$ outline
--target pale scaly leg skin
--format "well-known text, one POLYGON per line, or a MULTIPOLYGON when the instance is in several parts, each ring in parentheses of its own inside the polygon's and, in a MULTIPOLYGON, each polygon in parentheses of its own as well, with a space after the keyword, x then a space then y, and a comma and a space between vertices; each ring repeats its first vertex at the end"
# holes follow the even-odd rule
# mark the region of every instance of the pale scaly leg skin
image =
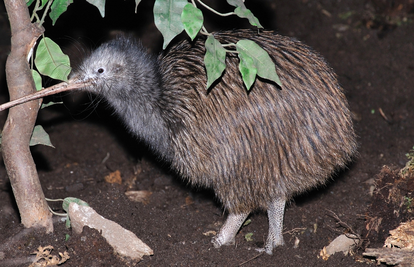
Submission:
POLYGON ((246 213, 238 214, 230 213, 227 219, 217 235, 213 238, 211 242, 213 243, 215 248, 219 248, 223 245, 234 245, 235 243, 235 237, 238 231, 243 223, 246 219, 249 214, 250 213, 246 213))
POLYGON ((282 233, 283 228, 283 224, 284 212, 286 200, 283 198, 278 198, 269 203, 268 209, 269 231, 267 239, 265 246, 261 249, 256 250, 260 252, 265 252, 270 255, 272 255, 273 248, 280 246, 285 244, 282 233))

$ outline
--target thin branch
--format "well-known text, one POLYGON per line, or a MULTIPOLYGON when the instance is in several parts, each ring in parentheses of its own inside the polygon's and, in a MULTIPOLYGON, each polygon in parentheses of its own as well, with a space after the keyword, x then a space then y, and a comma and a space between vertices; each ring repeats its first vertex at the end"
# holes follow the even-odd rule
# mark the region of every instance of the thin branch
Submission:
POLYGON ((54 215, 62 217, 66 217, 69 215, 66 213, 60 213, 53 211, 50 207, 49 205, 48 207, 50 212, 54 215))
POLYGON ((73 90, 89 86, 91 82, 90 81, 82 82, 71 80, 67 82, 63 82, 47 88, 41 90, 14 100, 0 105, 0 112, 4 110, 15 106, 21 104, 25 103, 29 101, 45 97, 51 95, 71 90, 73 90))
POLYGON ((263 251, 262 253, 260 253, 257 255, 239 264, 238 266, 241 266, 248 263, 257 258, 263 255, 263 251))
POLYGON ((232 43, 228 43, 230 44, 222 44, 222 47, 225 48, 225 49, 226 53, 230 53, 239 54, 239 51, 235 50, 226 49, 227 48, 231 48, 235 49, 236 48, 236 44, 232 43))
POLYGON ((206 30, 205 26, 202 26, 202 30, 201 28, 200 33, 207 36, 211 35, 211 33, 210 33, 206 30))
POLYGON ((30 21, 34 21, 32 20, 36 17, 38 21, 39 19, 38 15, 37 17, 37 12, 39 9, 39 5, 40 7, 41 0, 36 0, 35 6, 33 10, 32 16, 30 17, 30 21))
POLYGON ((65 200, 63 199, 52 199, 46 198, 45 197, 46 201, 55 202, 62 202, 65 200))
POLYGON ((42 18, 39 23, 41 25, 43 25, 45 19, 49 9, 53 2, 53 0, 49 0, 47 5, 44 11, 42 18))
POLYGON ((233 12, 225 13, 221 13, 215 10, 204 3, 200 0, 196 0, 207 9, 212 12, 216 14, 216 15, 223 16, 223 17, 228 16, 235 15, 235 13, 233 12))
MULTIPOLYGON (((66 217, 69 215, 66 213, 60 213, 53 211, 50 207, 49 205, 49 211, 53 214, 57 216, 66 217)), ((52 199, 46 198, 45 197, 46 201, 55 202, 62 202, 65 200, 63 199, 52 199)))
MULTIPOLYGON (((348 225, 348 224, 341 220, 337 214, 330 210, 326 209, 327 211, 331 213, 329 216, 336 220, 336 224, 345 229, 353 235, 354 237, 351 238, 355 239, 361 240, 359 234, 354 231, 351 226, 348 225)), ((348 235, 345 233, 346 236, 350 237, 352 236, 348 235)))

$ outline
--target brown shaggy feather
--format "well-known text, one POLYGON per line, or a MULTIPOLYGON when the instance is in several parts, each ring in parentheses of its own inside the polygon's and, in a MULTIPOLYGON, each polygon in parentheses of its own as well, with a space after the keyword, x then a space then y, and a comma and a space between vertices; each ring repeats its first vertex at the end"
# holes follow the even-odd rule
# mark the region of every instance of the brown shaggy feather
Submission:
POLYGON ((267 209, 267 204, 278 195, 287 198, 323 183, 331 176, 335 169, 342 167, 350 160, 356 149, 356 141, 347 101, 334 73, 322 57, 301 42, 266 31, 258 33, 253 30, 214 33, 214 37, 223 43, 235 43, 241 39, 249 39, 255 41, 268 52, 276 65, 276 69, 283 86, 279 88, 273 83, 258 78, 248 93, 241 79, 238 67, 239 61, 236 55, 228 56, 226 62, 227 67, 223 76, 210 90, 206 91, 206 74, 202 57, 205 53, 204 40, 199 39, 193 43, 185 41, 171 48, 166 54, 159 57, 160 71, 163 75, 162 83, 167 90, 163 90, 165 101, 162 105, 173 129, 170 140, 174 151, 173 167, 177 170, 194 185, 213 187, 218 198, 231 213, 249 212, 259 208, 267 209))

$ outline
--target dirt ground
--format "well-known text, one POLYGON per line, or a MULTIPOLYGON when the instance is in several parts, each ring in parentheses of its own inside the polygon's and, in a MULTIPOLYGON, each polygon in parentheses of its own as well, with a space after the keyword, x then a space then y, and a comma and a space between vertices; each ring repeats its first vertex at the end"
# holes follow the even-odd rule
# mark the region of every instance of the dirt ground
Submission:
MULTIPOLYGON (((325 186, 294 198, 286 209, 284 224, 286 245, 275 250, 273 255, 258 255, 255 249, 263 246, 268 226, 266 213, 258 212, 250 216, 251 223, 241 229, 236 238, 236 245, 215 249, 210 242, 211 237, 203 234, 216 229, 227 218, 209 190, 190 188, 148 153, 145 147, 128 134, 104 103, 93 105, 88 96, 76 92, 52 99, 63 99, 64 104, 45 109, 40 112, 38 123, 44 126, 56 148, 37 146, 32 149, 45 195, 49 198, 77 197, 87 202, 101 215, 118 223, 135 234, 153 249, 154 256, 145 256, 138 266, 335 266, 365 266, 372 261, 361 256, 361 249, 353 256, 337 253, 325 261, 318 256, 322 248, 343 232, 352 230, 365 238, 365 247, 381 247, 390 228, 382 224, 374 239, 366 234, 367 217, 373 216, 370 189, 384 164, 397 169, 403 167, 407 161, 406 153, 414 146, 414 89, 414 27, 410 6, 402 5, 410 1, 326 0, 299 0, 283 1, 258 0, 246 2, 267 29, 273 29, 282 34, 294 37, 311 46, 325 57, 337 73, 350 104, 358 137, 359 153, 348 169, 339 173, 325 186), (132 202, 123 193, 132 189, 152 192, 146 203, 132 202), (105 182, 105 177, 117 171, 121 172, 122 184, 105 182), (348 229, 340 226, 332 214, 348 225, 348 229), (245 239, 246 233, 253 233, 251 242, 245 239), (294 248, 295 241, 300 240, 298 247, 294 248), (396 6, 386 6, 392 2, 396 6)), ((68 251, 70 259, 61 266, 124 266, 96 230, 87 229, 80 235, 73 234, 59 218, 55 219, 53 234, 46 234, 36 230, 25 230, 20 223, 19 215, 3 163, 0 163, 0 266, 29 266, 30 254, 40 246, 54 246, 53 253, 68 251)), ((161 46, 161 37, 155 29, 150 14, 153 1, 142 1, 138 14, 133 14, 133 1, 121 2, 107 3, 107 18, 101 19, 94 7, 75 2, 53 28, 46 24, 46 35, 51 37, 76 58, 85 53, 86 47, 95 47, 115 30, 134 31, 151 51, 158 52, 161 46)), ((1 4, 0 9, 0 103, 6 102, 8 98, 4 72, 4 64, 10 47, 7 16, 1 4)), ((207 17, 209 29, 244 27, 248 26, 235 18, 219 19, 207 17)), ((5 122, 6 115, 4 111, 0 116, 1 125, 5 122)), ((225 12, 226 5, 212 5, 225 12)), ((393 227, 399 224, 399 217, 394 216, 393 227)), ((51 203, 53 209, 59 210, 59 204, 51 203)), ((404 219, 414 218, 409 213, 404 219)))

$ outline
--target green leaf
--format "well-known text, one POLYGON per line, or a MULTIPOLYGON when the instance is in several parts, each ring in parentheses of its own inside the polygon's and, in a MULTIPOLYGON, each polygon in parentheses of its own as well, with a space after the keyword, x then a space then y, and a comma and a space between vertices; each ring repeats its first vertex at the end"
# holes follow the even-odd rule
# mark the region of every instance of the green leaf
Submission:
POLYGON ((236 7, 235 11, 234 11, 236 15, 242 18, 246 18, 248 19, 250 24, 259 28, 263 28, 263 27, 259 22, 259 21, 253 14, 249 9, 247 9, 245 5, 243 0, 227 0, 228 4, 232 5, 232 6, 236 7))
POLYGON ((209 88, 215 80, 216 80, 221 76, 223 72, 226 67, 225 60, 226 54, 226 50, 222 46, 219 41, 217 41, 211 34, 205 42, 206 52, 204 59, 206 69, 207 73, 207 88, 209 88))
MULTIPOLYGON (((39 8, 40 9, 42 9, 46 4, 49 0, 42 0, 42 2, 39 8)), ((28 6, 29 6, 35 1, 33 0, 26 0, 27 7, 28 6)))
POLYGON ((51 106, 59 104, 63 104, 63 102, 52 102, 52 101, 46 104, 42 104, 41 109, 51 106))
POLYGON ((66 81, 68 80, 68 76, 71 70, 70 64, 69 57, 63 53, 58 45, 49 38, 45 37, 40 42, 37 48, 36 53, 35 64, 39 72, 42 74, 58 80, 66 81))
POLYGON ((188 3, 184 8, 181 16, 181 20, 185 30, 192 40, 193 40, 200 30, 203 24, 203 15, 201 10, 196 7, 192 4, 188 3))
POLYGON ((249 40, 241 40, 237 42, 236 47, 237 51, 242 54, 246 54, 248 56, 253 59, 254 65, 257 70, 257 75, 263 78, 274 82, 282 88, 282 84, 276 72, 275 65, 274 63, 266 51, 253 41, 249 40))
POLYGON ((156 0, 154 6, 154 11, 153 9, 154 16, 154 20, 155 24, 158 29, 162 34, 164 38, 163 49, 165 49, 173 38, 179 34, 185 29, 181 21, 181 15, 186 4, 188 3, 187 0, 156 0))
POLYGON ((70 203, 74 202, 75 203, 82 206, 88 206, 89 208, 89 204, 86 202, 80 199, 72 197, 68 197, 63 200, 62 207, 67 213, 66 222, 66 228, 70 228, 71 223, 70 222, 69 211, 69 207, 70 203))
POLYGON ((242 78, 247 89, 249 91, 256 78, 257 70, 255 66, 254 61, 247 53, 243 51, 239 51, 238 55, 240 60, 239 66, 239 70, 242 75, 242 78))
POLYGON ((32 69, 32 71, 31 69, 32 74, 35 84, 36 90, 39 91, 42 89, 42 79, 40 75, 37 71, 32 69))
POLYGON ((251 223, 251 219, 249 219, 245 221, 242 226, 244 227, 249 225, 251 223))
POLYGON ((34 1, 35 0, 26 0, 26 5, 29 7, 34 1))
POLYGON ((98 8, 99 11, 102 17, 105 17, 105 0, 87 0, 87 2, 93 5, 98 8))
POLYGON ((52 0, 42 0, 42 3, 40 7, 42 10, 44 6, 50 1, 52 0))
POLYGON ((245 6, 244 3, 244 1, 242 0, 226 0, 228 4, 233 5, 231 6, 238 7, 245 6))
POLYGON ((142 0, 135 0, 135 13, 137 13, 137 9, 139 4, 141 1, 142 0))
POLYGON ((80 199, 72 197, 68 197, 63 200, 62 207, 68 214, 69 210, 69 207, 70 203, 74 202, 75 203, 82 206, 88 206, 89 208, 89 204, 86 202, 80 199))
POLYGON ((66 218, 66 222, 65 225, 68 230, 71 226, 71 224, 69 216, 67 214, 66 218))
POLYGON ((263 28, 259 21, 253 14, 249 9, 240 7, 237 7, 234 12, 235 12, 236 15, 242 18, 246 18, 248 19, 250 24, 259 28, 263 28))
POLYGON ((345 20, 354 15, 355 11, 348 11, 346 12, 340 13, 338 16, 340 19, 345 20))
POLYGON ((54 147, 51 142, 49 136, 43 128, 42 126, 38 125, 37 124, 34 128, 30 141, 29 145, 32 146, 38 145, 40 144, 52 147, 54 148, 54 147))
POLYGON ((49 15, 52 20, 52 25, 54 25, 61 14, 62 14, 66 11, 68 6, 72 3, 73 3, 73 0, 54 0, 53 4, 51 6, 51 10, 49 15))
POLYGON ((247 242, 252 241, 253 241, 253 237, 252 239, 253 233, 248 233, 245 235, 245 239, 247 242))

